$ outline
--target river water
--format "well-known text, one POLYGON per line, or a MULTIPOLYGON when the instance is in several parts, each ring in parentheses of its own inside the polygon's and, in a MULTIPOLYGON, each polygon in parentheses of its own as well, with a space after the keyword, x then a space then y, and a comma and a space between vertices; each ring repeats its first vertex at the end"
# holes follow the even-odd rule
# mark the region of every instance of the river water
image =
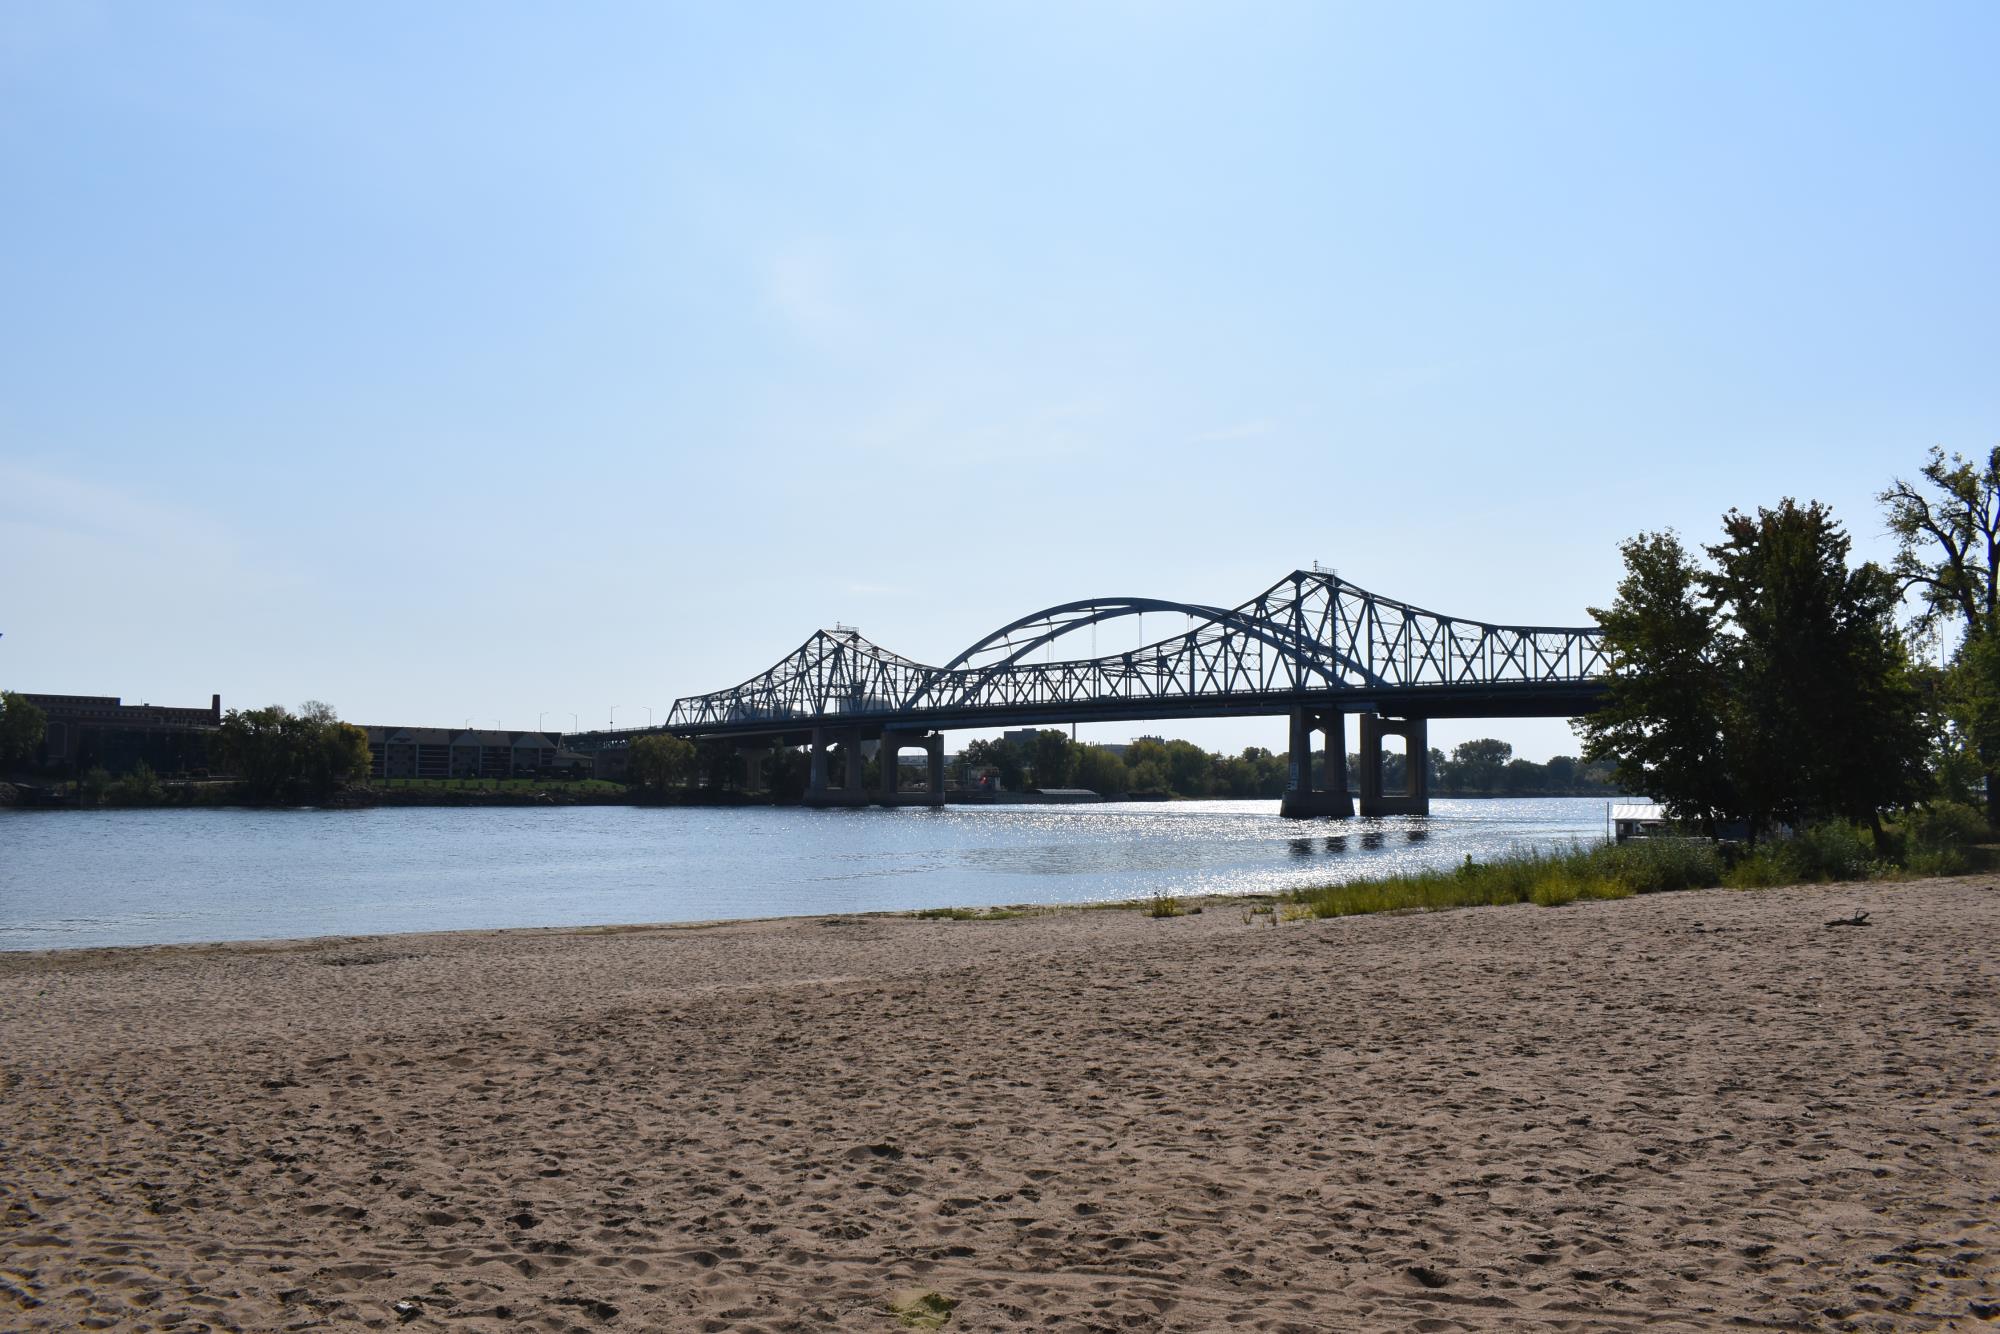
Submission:
POLYGON ((683 921, 959 906, 1084 903, 1170 894, 1262 892, 1489 857, 1517 846, 1555 847, 1604 837, 1606 804, 1602 799, 1440 800, 1429 818, 1294 822, 1279 818, 1276 803, 1236 801, 815 811, 796 808, 405 808, 350 811, 0 811, 0 949, 33 949, 511 927, 683 921))

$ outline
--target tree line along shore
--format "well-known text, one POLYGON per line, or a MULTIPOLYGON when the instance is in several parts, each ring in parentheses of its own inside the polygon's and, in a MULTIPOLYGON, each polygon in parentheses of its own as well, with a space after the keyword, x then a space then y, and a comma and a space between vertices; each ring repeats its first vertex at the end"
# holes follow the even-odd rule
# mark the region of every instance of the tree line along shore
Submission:
MULTIPOLYGON (((370 779, 366 736, 311 701, 296 712, 279 707, 226 714, 214 751, 219 769, 196 776, 158 774, 142 761, 120 775, 97 767, 74 779, 21 774, 12 803, 117 808, 286 805, 795 804, 802 798, 809 768, 803 751, 780 747, 760 757, 756 779, 748 780, 735 747, 653 735, 633 742, 629 768, 622 781, 570 776, 370 779)), ((1029 797, 1044 789, 1084 789, 1108 799, 1276 799, 1284 791, 1290 756, 1253 746, 1234 756, 1207 751, 1187 740, 1146 737, 1118 748, 1074 742, 1062 731, 1048 729, 1013 738, 971 742, 950 764, 948 794, 963 797, 1001 793, 1029 797)), ((1506 741, 1485 737, 1429 753, 1432 792, 1443 797, 1608 797, 1617 793, 1611 764, 1560 755, 1543 764, 1515 756, 1506 741)), ((1398 752, 1384 752, 1385 782, 1401 783, 1408 759, 1398 752)), ((866 783, 879 782, 879 760, 864 758, 866 783)), ((846 760, 837 752, 832 760, 839 780, 846 760)), ((17 719, 33 705, 15 706, 17 719)), ((1349 753, 1350 772, 1361 756, 1349 753)))

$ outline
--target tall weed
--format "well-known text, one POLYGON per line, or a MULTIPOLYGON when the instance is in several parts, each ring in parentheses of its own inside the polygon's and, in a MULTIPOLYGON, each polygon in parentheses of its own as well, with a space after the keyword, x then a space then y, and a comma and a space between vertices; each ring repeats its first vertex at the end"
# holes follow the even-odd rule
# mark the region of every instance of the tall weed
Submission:
POLYGON ((1866 833, 1842 822, 1822 822, 1803 829, 1790 839, 1760 843, 1727 872, 1724 883, 1734 888, 1763 888, 1797 884, 1851 881, 1868 878, 1874 868, 1873 850, 1866 833))
POLYGON ((1466 862, 1450 871, 1423 871, 1296 891, 1290 897, 1315 917, 1335 917, 1398 910, 1430 911, 1460 907, 1531 903, 1554 907, 1585 900, 1619 899, 1638 894, 1710 886, 1720 883, 1721 865, 1710 845, 1689 840, 1662 839, 1552 851, 1524 849, 1487 863, 1466 862))
POLYGON ((1984 816, 1975 808, 1964 803, 1939 799, 1906 812, 1901 822, 1901 831, 1907 852, 1914 854, 1959 850, 1986 840, 1990 835, 1984 816))

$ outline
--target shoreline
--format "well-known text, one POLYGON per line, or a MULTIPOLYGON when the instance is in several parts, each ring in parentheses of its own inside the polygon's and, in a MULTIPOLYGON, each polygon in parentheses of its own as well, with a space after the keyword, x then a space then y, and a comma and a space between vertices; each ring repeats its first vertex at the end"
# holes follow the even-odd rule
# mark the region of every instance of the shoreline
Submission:
MULTIPOLYGON (((544 935, 582 937, 710 930, 724 927, 838 921, 875 921, 1003 922, 1037 917, 1126 912, 1147 916, 1153 900, 1151 896, 1083 902, 936 905, 928 907, 695 919, 506 926, 269 937, 225 937, 198 940, 17 948, 0 947, 0 976, 4 976, 6 961, 45 956, 54 959, 90 954, 211 953, 230 951, 285 953, 326 947, 423 940, 481 940, 544 935)), ((1813 883, 1776 887, 1738 888, 1720 886, 1640 894, 1598 902, 1614 902, 1704 894, 1740 895, 1833 893, 1844 890, 1935 883, 1986 882, 1987 872, 1957 876, 1813 883)), ((1281 909, 1290 901, 1285 892, 1255 891, 1168 896, 1179 906, 1169 917, 1201 916, 1208 911, 1277 913, 1277 926, 1303 925, 1313 920, 1304 915, 1284 916, 1281 909)), ((1433 916, 1466 912, 1497 911, 1524 905, 1474 904, 1441 908, 1401 907, 1317 920, 1334 922, 1376 917, 1433 916)), ((1562 911, 1575 903, 1553 908, 1534 906, 1538 912, 1562 911)))
POLYGON ((1930 1329, 1997 1303, 2000 1007, 2000 884, 1982 877, 1776 890, 1687 892, 1556 908, 1521 906, 1248 925, 1226 908, 1178 918, 1074 908, 984 922, 874 914, 624 927, 561 927, 0 954, 0 1073, 12 1194, 0 1218, 0 1308, 9 1327, 268 1328, 310 1322, 420 1328, 898 1329, 890 1304, 916 1290, 953 1303, 948 1329, 1580 1328, 1730 1324, 1930 1329), (1859 909, 1873 914, 1860 930, 1825 925, 1859 909))
MULTIPOLYGON (((906 920, 978 921, 999 922, 1033 916, 1120 911, 1144 912, 1149 902, 1144 898, 1085 903, 978 905, 948 905, 940 907, 669 921, 514 926, 421 931, 234 938, 111 945, 79 945, 0 950, 0 976, 5 974, 5 961, 43 956, 53 959, 96 953, 112 955, 154 952, 212 953, 240 949, 248 953, 285 953, 325 947, 422 940, 486 939, 544 935, 585 937, 702 930, 738 926, 837 921, 906 920)), ((1238 895, 1217 894, 1182 899, 1197 917, 1206 907, 1276 902, 1277 896, 1259 891, 1238 895)))

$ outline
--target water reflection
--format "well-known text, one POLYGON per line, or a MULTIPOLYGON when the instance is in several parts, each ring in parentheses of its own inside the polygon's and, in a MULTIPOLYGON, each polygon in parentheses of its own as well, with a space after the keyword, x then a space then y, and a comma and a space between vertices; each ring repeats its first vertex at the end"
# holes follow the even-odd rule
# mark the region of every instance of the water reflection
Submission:
POLYGON ((1259 892, 1456 863, 1523 845, 1550 847, 1602 837, 1603 803, 1587 800, 1434 801, 1432 817, 1301 824, 1280 818, 1276 802, 1197 802, 845 811, 593 807, 489 810, 0 812, 0 949, 764 916, 964 905, 1087 902, 1172 894, 1259 892))

